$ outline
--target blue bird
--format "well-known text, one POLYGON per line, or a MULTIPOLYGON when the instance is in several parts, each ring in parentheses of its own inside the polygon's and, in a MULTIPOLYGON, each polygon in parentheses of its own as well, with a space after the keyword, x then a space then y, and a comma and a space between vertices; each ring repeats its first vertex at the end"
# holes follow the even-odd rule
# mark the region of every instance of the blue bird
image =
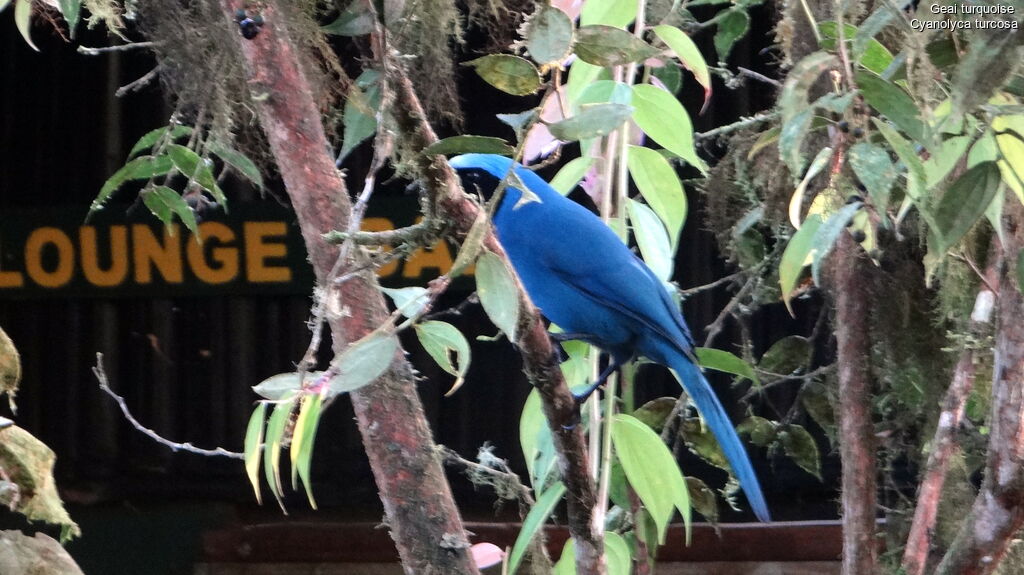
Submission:
POLYGON ((634 255, 608 226, 588 210, 558 193, 538 175, 506 157, 488 154, 466 154, 452 158, 449 163, 456 170, 466 191, 490 197, 506 174, 514 168, 518 181, 511 180, 492 219, 498 237, 528 294, 545 316, 565 331, 563 339, 581 339, 611 354, 611 365, 589 388, 584 397, 622 364, 640 355, 674 370, 719 443, 757 518, 766 522, 770 520, 766 502, 746 452, 728 416, 704 376, 693 355, 693 338, 680 312, 664 286, 643 261, 634 255), (520 182, 532 192, 532 197, 516 187, 520 182))

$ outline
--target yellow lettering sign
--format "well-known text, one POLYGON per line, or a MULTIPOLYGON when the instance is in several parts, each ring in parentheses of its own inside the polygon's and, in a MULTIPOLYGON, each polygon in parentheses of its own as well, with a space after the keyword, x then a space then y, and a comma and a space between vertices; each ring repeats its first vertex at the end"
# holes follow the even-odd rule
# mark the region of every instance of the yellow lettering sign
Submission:
POLYGON ((41 227, 33 231, 27 239, 25 249, 25 258, 26 270, 30 278, 41 287, 52 288, 58 288, 66 284, 71 280, 74 270, 74 249, 71 239, 60 229, 52 227, 41 227), (44 269, 42 260, 44 250, 51 245, 56 251, 56 266, 51 270, 44 269))
POLYGON ((237 277, 239 269, 238 256, 239 252, 238 248, 226 245, 233 243, 236 239, 234 231, 230 227, 218 222, 203 222, 199 227, 199 233, 202 243, 195 241, 191 238, 187 241, 187 260, 192 271, 200 281, 211 284, 220 284, 230 282, 237 277), (209 250, 209 258, 206 257, 209 250))
POLYGON ((109 247, 108 251, 110 264, 107 269, 101 268, 99 260, 99 251, 96 228, 92 226, 82 226, 79 232, 82 270, 86 279, 90 283, 100 287, 110 287, 119 285, 125 281, 128 273, 128 253, 127 228, 123 225, 113 225, 108 228, 109 240, 109 247))
POLYGON ((247 280, 256 283, 287 282, 291 280, 291 269, 286 266, 270 266, 265 262, 269 258, 284 258, 287 254, 287 247, 283 240, 287 232, 287 228, 284 222, 245 222, 244 229, 246 252, 246 266, 247 280), (266 241, 272 237, 279 237, 282 241, 274 242, 266 241))
POLYGON ((150 284, 153 280, 152 268, 158 270, 167 283, 183 283, 182 257, 180 242, 180 234, 176 233, 177 224, 162 227, 163 233, 163 241, 158 240, 149 226, 142 224, 134 224, 132 229, 134 277, 137 284, 150 284))

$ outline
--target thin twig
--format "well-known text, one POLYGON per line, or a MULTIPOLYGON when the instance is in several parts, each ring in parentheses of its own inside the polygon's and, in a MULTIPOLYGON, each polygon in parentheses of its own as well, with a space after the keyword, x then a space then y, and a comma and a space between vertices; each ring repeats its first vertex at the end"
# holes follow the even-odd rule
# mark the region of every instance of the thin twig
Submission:
POLYGON ((130 93, 138 91, 145 87, 155 80, 158 76, 160 66, 157 66, 141 77, 119 88, 115 92, 115 96, 120 98, 130 93))
POLYGON ((737 121, 708 131, 695 134, 695 138, 698 142, 703 140, 720 137, 746 128, 756 124, 773 120, 779 116, 779 112, 763 112, 747 117, 743 117, 737 121))
POLYGON ((142 425, 131 413, 124 398, 112 390, 109 385, 109 381, 104 369, 102 361, 103 357, 102 353, 97 353, 97 365, 91 369, 98 381, 100 389, 115 400, 126 420, 137 430, 146 435, 156 442, 169 448, 174 452, 183 451, 205 456, 218 456, 236 459, 244 459, 244 454, 227 450, 221 447, 211 450, 196 447, 189 442, 181 443, 171 441, 161 436, 153 430, 142 425))
POLYGON ((105 47, 94 47, 78 46, 76 51, 80 54, 90 56, 97 56, 105 53, 116 52, 123 52, 138 49, 145 49, 152 48, 160 44, 158 42, 148 41, 143 42, 135 42, 131 43, 114 45, 105 47))

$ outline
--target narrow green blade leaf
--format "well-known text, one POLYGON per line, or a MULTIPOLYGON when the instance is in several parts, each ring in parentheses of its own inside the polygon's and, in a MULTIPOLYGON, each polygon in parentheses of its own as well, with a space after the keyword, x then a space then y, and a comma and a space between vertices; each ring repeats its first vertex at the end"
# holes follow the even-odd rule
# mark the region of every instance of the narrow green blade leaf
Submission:
POLYGON ((58 6, 64 18, 68 25, 70 36, 73 40, 75 38, 77 25, 79 20, 82 0, 59 0, 58 6))
POLYGON ((262 504, 259 476, 260 459, 263 452, 263 445, 264 423, 267 403, 259 402, 253 412, 248 423, 244 441, 244 457, 246 473, 252 486, 258 503, 262 504))
POLYGON ((284 493, 280 472, 280 462, 281 448, 285 430, 291 411, 294 406, 294 396, 276 403, 266 428, 263 461, 264 473, 266 480, 279 504, 284 512, 283 497, 284 493))
POLYGON ((515 339, 519 316, 519 308, 518 293, 515 281, 511 271, 503 259, 492 253, 483 251, 477 260, 476 275, 477 291, 485 311, 494 324, 512 340, 515 339))
MULTIPOLYGON (((873 123, 889 144, 900 160, 908 170, 906 191, 909 197, 918 205, 918 209, 921 210, 921 203, 924 193, 924 187, 927 179, 923 164, 916 152, 913 145, 904 138, 898 132, 885 122, 877 118, 872 118, 873 123)), ((929 214, 922 210, 922 215, 928 218, 929 214)))
POLYGON ((164 205, 183 222, 187 229, 194 234, 198 234, 198 226, 193 209, 188 204, 178 192, 166 186, 155 186, 152 190, 152 195, 157 196, 164 205))
POLYGON ((342 161, 358 146, 372 136, 377 131, 377 114, 381 104, 382 96, 379 81, 379 74, 373 70, 366 70, 357 79, 355 85, 350 89, 343 113, 343 142, 337 161, 342 161))
POLYGON ((528 513, 524 521, 520 532, 514 544, 508 560, 508 573, 516 573, 526 551, 534 537, 541 529, 566 491, 565 487, 562 483, 558 482, 542 494, 528 513))
POLYGON ((318 508, 312 493, 312 485, 309 478, 309 473, 315 438, 322 406, 322 397, 319 393, 304 396, 294 428, 290 449, 292 489, 297 489, 297 481, 300 477, 304 487, 310 504, 313 509, 318 508))

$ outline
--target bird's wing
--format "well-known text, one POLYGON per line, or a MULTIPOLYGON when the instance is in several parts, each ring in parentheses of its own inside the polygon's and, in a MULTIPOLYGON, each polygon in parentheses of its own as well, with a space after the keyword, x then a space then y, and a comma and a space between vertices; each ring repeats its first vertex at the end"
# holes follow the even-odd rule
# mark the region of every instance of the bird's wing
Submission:
POLYGON ((683 352, 689 352, 693 345, 692 336, 676 305, 659 280, 644 263, 619 242, 621 249, 627 257, 603 252, 598 259, 599 266, 584 265, 593 259, 585 257, 572 259, 556 258, 548 262, 552 272, 599 304, 616 310, 677 345, 683 352))

